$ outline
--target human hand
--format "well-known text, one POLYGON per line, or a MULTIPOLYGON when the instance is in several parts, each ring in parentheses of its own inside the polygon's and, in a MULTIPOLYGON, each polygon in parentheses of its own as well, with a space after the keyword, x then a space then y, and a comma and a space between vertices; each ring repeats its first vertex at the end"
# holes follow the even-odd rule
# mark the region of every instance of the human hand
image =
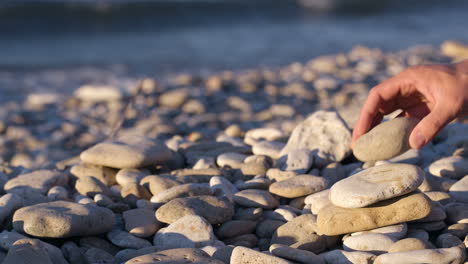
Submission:
POLYGON ((362 135, 381 122, 384 115, 388 114, 398 109, 404 110, 402 115, 421 119, 410 135, 409 142, 412 148, 419 149, 427 143, 447 124, 459 115, 467 112, 468 104, 468 60, 457 64, 413 66, 376 86, 371 90, 367 99, 363 106, 357 123, 354 129, 352 141, 353 143, 362 135))

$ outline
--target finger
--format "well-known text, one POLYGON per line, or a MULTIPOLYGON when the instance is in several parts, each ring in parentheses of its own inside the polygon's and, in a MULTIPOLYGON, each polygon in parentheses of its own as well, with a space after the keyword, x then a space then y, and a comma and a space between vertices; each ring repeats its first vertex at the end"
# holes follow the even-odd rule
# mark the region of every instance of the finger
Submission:
POLYGON ((421 119, 428 115, 430 113, 430 109, 427 105, 423 104, 419 104, 411 107, 405 108, 404 111, 398 116, 411 117, 421 119))
POLYGON ((437 104, 433 110, 418 123, 411 133, 409 141, 411 148, 419 149, 432 140, 435 135, 447 124, 454 119, 454 115, 443 106, 441 104, 437 104))
POLYGON ((370 91, 369 95, 364 104, 360 113, 359 118, 353 130, 352 145, 354 145, 354 143, 359 137, 365 133, 370 130, 375 123, 376 117, 378 117, 380 123, 382 116, 396 110, 396 107, 393 99, 399 95, 398 91, 399 89, 396 81, 392 78, 376 86, 370 91))

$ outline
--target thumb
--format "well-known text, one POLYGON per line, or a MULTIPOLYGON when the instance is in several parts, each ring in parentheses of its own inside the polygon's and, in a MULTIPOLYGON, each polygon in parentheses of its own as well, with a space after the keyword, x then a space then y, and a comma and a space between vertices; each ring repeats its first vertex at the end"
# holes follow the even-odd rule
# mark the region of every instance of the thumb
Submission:
POLYGON ((413 130, 410 136, 409 141, 411 148, 416 149, 420 149, 426 144, 433 139, 433 138, 444 126, 450 122, 453 118, 449 111, 439 105, 437 105, 432 111, 419 122, 413 130))

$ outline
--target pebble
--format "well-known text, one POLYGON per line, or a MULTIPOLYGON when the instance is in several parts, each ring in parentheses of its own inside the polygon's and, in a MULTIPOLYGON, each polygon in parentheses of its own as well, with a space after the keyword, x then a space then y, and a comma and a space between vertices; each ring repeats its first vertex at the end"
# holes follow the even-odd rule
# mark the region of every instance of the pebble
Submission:
POLYGON ((247 220, 256 221, 260 219, 262 217, 263 213, 263 209, 261 208, 244 208, 240 207, 235 211, 235 215, 233 217, 234 220, 247 220))
POLYGON ((84 257, 88 264, 89 263, 109 264, 113 264, 116 263, 115 257, 105 251, 97 248, 91 248, 85 251, 84 257))
POLYGON ((97 194, 102 194, 108 196, 112 196, 112 193, 108 186, 107 186, 96 178, 91 176, 84 176, 86 177, 81 177, 77 180, 75 184, 75 188, 77 192, 84 196, 94 197, 97 194))
POLYGON ((267 219, 278 220, 286 222, 290 220, 291 220, 297 216, 296 213, 295 213, 290 210, 288 210, 283 208, 279 208, 272 211, 264 211, 263 216, 264 219, 267 219))
POLYGON ((406 164, 387 164, 385 165, 375 166, 353 175, 334 184, 330 190, 330 200, 334 205, 346 208, 361 208, 378 202, 409 193, 417 189, 424 179, 424 172, 417 166, 406 164))
POLYGON ((298 175, 282 181, 276 182, 270 185, 269 189, 270 193, 283 197, 290 198, 295 198, 312 194, 313 193, 319 192, 327 188, 328 182, 325 178, 317 176, 309 175, 298 175))
POLYGON ((280 156, 281 152, 285 145, 284 143, 276 141, 261 141, 254 144, 253 143, 252 150, 253 154, 258 155, 263 155, 268 156, 273 159, 277 159, 281 157, 280 156))
POLYGON ((188 263, 219 264, 223 264, 223 262, 219 260, 211 258, 209 255, 202 250, 197 248, 179 248, 175 249, 170 249, 138 256, 131 259, 125 262, 125 264, 150 264, 159 262, 164 263, 188 263))
POLYGON ((157 207, 159 207, 168 202, 176 198, 188 197, 204 195, 212 195, 213 193, 212 189, 210 188, 209 184, 205 183, 191 183, 187 184, 177 185, 165 190, 158 193, 153 196, 150 201, 157 207))
POLYGON ((230 261, 231 264, 243 264, 247 263, 252 264, 262 264, 266 263, 275 264, 292 264, 293 262, 288 261, 284 259, 260 252, 241 246, 238 246, 233 249, 230 261))
POLYGON ((187 215, 198 215, 205 218, 210 224, 221 224, 232 218, 234 214, 234 208, 227 198, 219 198, 211 196, 198 196, 194 197, 177 198, 165 204, 156 211, 156 218, 161 222, 170 224, 176 221, 180 218, 187 215))
POLYGON ((311 194, 306 197, 304 201, 306 205, 311 205, 311 212, 316 215, 318 214, 321 209, 328 206, 329 205, 331 205, 331 201, 329 199, 330 188, 322 191, 311 194))
POLYGON ((443 233, 438 236, 435 243, 438 248, 448 248, 456 246, 462 245, 463 243, 459 238, 451 234, 447 233, 443 233))
POLYGON ((317 167, 323 167, 333 162, 340 162, 350 154, 351 133, 346 124, 337 112, 317 111, 309 116, 305 121, 296 126, 289 139, 286 146, 281 152, 281 156, 285 155, 296 149, 306 148, 314 153, 314 160, 317 167))
POLYGON ((450 203, 444 206, 446 214, 447 214, 447 222, 452 224, 459 223, 468 223, 468 204, 454 202, 456 203, 450 203))
POLYGON ((239 180, 235 182, 235 187, 239 190, 253 189, 257 189, 268 190, 269 187, 271 183, 271 180, 265 177, 262 176, 264 175, 259 175, 260 177, 257 176, 250 180, 245 181, 239 180))
POLYGON ((243 234, 245 235, 235 236, 237 237, 228 238, 223 240, 223 243, 227 245, 239 246, 243 246, 249 248, 253 248, 257 246, 258 244, 258 238, 253 234, 243 234))
POLYGON ((94 201, 98 206, 102 206, 105 207, 113 203, 112 199, 109 197, 103 194, 96 194, 94 197, 94 201))
POLYGON ((428 192, 424 192, 425 195, 433 201, 438 202, 442 205, 445 205, 451 202, 455 202, 455 201, 451 196, 449 193, 445 192, 434 191, 430 191, 428 192))
POLYGON ((42 194, 46 194, 52 186, 61 186, 66 185, 68 181, 68 177, 64 174, 60 172, 47 170, 38 170, 33 172, 19 175, 13 178, 6 182, 4 186, 4 190, 11 193, 13 189, 26 188, 36 190, 42 194))
POLYGON ((237 192, 234 196, 234 200, 236 204, 247 207, 259 207, 265 209, 272 209, 278 207, 279 203, 278 200, 273 197, 268 191, 256 189, 248 189, 237 192))
POLYGON ((337 235, 360 231, 368 230, 415 220, 423 218, 430 214, 432 205, 430 200, 424 194, 416 193, 395 198, 376 204, 372 207, 368 208, 343 208, 331 205, 320 210, 317 219, 318 228, 321 233, 328 235, 337 235))
POLYGON ((432 163, 428 168, 429 173, 435 176, 440 177, 444 177, 454 179, 460 179, 468 174, 468 159, 460 156, 453 156, 449 157, 446 157, 438 160, 432 163))
POLYGON ((15 194, 10 193, 4 195, 0 197, 0 223, 2 223, 7 219, 11 217, 11 216, 15 211, 23 206, 23 202, 22 198, 15 194))
POLYGON ((123 98, 124 95, 122 90, 114 86, 108 85, 82 85, 75 91, 74 96, 81 100, 86 101, 96 102, 109 101, 117 101, 123 98))
POLYGON ((61 250, 63 254, 68 261, 68 262, 65 263, 73 263, 82 264, 86 263, 83 255, 80 249, 75 243, 71 241, 67 241, 62 245, 61 250))
POLYGON ((218 166, 222 168, 226 166, 235 169, 240 169, 247 155, 239 153, 234 152, 230 152, 228 153, 224 153, 218 156, 216 162, 218 166))
POLYGON ((173 178, 154 175, 149 175, 140 180, 140 185, 141 185, 150 190, 150 192, 154 195, 164 191, 170 188, 182 184, 173 178))
POLYGON ((44 247, 38 240, 30 239, 21 239, 16 241, 10 249, 7 255, 2 263, 7 264, 32 263, 43 264, 53 264, 53 263, 44 247))
POLYGON ((258 237, 263 238, 271 238, 276 231, 279 227, 285 224, 285 221, 269 219, 265 219, 261 221, 256 225, 256 227, 255 232, 258 237))
POLYGON ((321 236, 315 233, 316 231, 316 217, 311 214, 306 214, 299 216, 279 227, 274 234, 271 240, 271 244, 278 244, 287 245, 296 248, 311 251, 315 253, 319 253, 325 250, 326 245, 324 236, 321 236))
POLYGON ((321 174, 322 177, 328 180, 331 186, 332 185, 340 180, 344 179, 346 176, 346 172, 344 167, 339 163, 336 162, 328 164, 325 168, 322 169, 321 174))
POLYGON ((139 199, 143 199, 150 200, 151 198, 151 193, 144 187, 138 184, 134 183, 130 183, 123 186, 120 192, 120 194, 123 199, 123 201, 132 207, 136 207, 136 203, 139 199))
POLYGON ((270 246, 269 250, 273 255, 287 259, 293 261, 306 264, 325 264, 325 261, 323 257, 308 251, 294 248, 292 248, 288 246, 278 244, 274 244, 270 246))
POLYGON ((449 192, 450 197, 452 197, 455 201, 464 203, 468 203, 468 174, 462 178, 457 182, 450 187, 449 192))
POLYGON ((270 180, 275 181, 279 181, 287 179, 293 177, 297 175, 297 173, 292 171, 283 171, 277 168, 271 168, 268 170, 267 171, 266 175, 270 180))
POLYGON ((427 241, 422 239, 416 238, 404 238, 406 239, 399 240, 392 244, 388 250, 388 253, 400 252, 409 251, 421 250, 425 249, 429 249, 433 248, 427 241))
POLYGON ((161 228, 161 224, 156 220, 155 215, 153 210, 143 209, 139 208, 125 211, 122 215, 125 222, 125 229, 131 234, 138 237, 147 237, 151 236, 157 232, 161 228))
POLYGON ((375 229, 360 232, 352 233, 351 236, 361 235, 363 234, 372 233, 383 234, 387 236, 396 240, 402 239, 406 236, 408 229, 408 227, 406 223, 401 223, 403 224, 399 224, 390 226, 382 227, 375 229))
POLYGON ((445 233, 449 233, 456 236, 461 239, 466 238, 464 237, 468 236, 468 223, 462 223, 460 224, 456 223, 458 224, 453 224, 449 226, 448 226, 446 230, 444 230, 445 233))
POLYGON ((238 190, 230 181, 225 178, 221 176, 214 176, 210 179, 209 184, 210 186, 213 191, 213 194, 219 197, 226 197, 231 202, 233 202, 234 196, 234 194, 238 192, 238 190))
POLYGON ((429 249, 410 251, 388 253, 380 255, 375 259, 374 264, 395 264, 418 263, 437 264, 462 263, 464 262, 465 254, 465 247, 451 247, 453 248, 437 249, 429 249))
POLYGON ((115 255, 119 250, 119 248, 111 243, 107 240, 106 239, 94 236, 89 236, 91 237, 83 237, 79 239, 79 244, 81 248, 87 250, 87 249, 96 248, 103 250, 112 255, 115 255))
POLYGON ((307 149, 293 149, 283 156, 277 160, 277 165, 281 170, 288 171, 293 171, 299 174, 304 174, 308 172, 312 168, 314 159, 313 153, 307 149))
POLYGON ((374 233, 367 233, 365 234, 357 235, 353 236, 349 236, 343 239, 343 246, 344 250, 349 251, 363 251, 372 253, 377 255, 388 252, 389 248, 397 241, 393 238, 384 234, 374 233))
POLYGON ((323 259, 324 257, 326 263, 331 264, 356 264, 373 263, 374 260, 376 256, 374 254, 366 252, 354 251, 350 252, 336 249, 336 250, 329 251, 321 254, 318 256, 323 256, 323 259))
POLYGON ((116 174, 118 171, 117 169, 101 166, 92 164, 84 163, 73 165, 70 170, 71 174, 78 178, 88 176, 94 177, 98 179, 104 183, 109 186, 116 184, 116 174))
POLYGON ((150 165, 157 165, 169 160, 172 156, 171 152, 164 143, 156 140, 140 136, 126 136, 113 141, 99 143, 81 153, 80 157, 83 162, 115 168, 138 168, 150 165))
POLYGON ((114 214, 108 209, 90 205, 83 205, 75 203, 63 201, 54 201, 56 202, 43 203, 21 208, 14 213, 13 218, 13 227, 16 231, 23 232, 32 236, 48 238, 64 238, 76 236, 82 236, 100 234, 110 231, 115 222, 114 214))
POLYGON ((255 128, 257 129, 252 129, 246 132, 244 140, 244 142, 250 145, 254 145, 257 142, 262 140, 273 141, 280 139, 285 136, 281 130, 274 128, 255 128))
POLYGON ((62 186, 55 186, 51 188, 50 188, 47 194, 47 196, 50 201, 67 200, 69 195, 68 190, 62 186))
POLYGON ((110 242, 111 241, 116 246, 124 248, 139 249, 152 246, 152 244, 148 241, 142 238, 137 237, 125 231, 117 229, 115 229, 106 234, 106 235, 110 242))
POLYGON ((153 244, 161 250, 179 248, 199 248, 213 243, 216 238, 213 232, 212 226, 202 217, 195 215, 187 215, 170 224, 169 226, 158 231, 154 237, 153 244))
POLYGON ((403 153, 410 149, 409 142, 409 137, 414 127, 415 127, 419 120, 414 118, 398 117, 380 124, 376 126, 368 132, 357 139, 353 148, 353 153, 356 158, 362 161, 373 161, 390 159, 403 153))
POLYGON ((253 221, 247 220, 231 220, 224 223, 220 226, 217 228, 216 233, 217 237, 222 239, 227 238, 238 236, 250 233, 255 230, 256 226, 257 223, 253 221))
POLYGON ((142 180, 141 179, 148 175, 148 173, 144 171, 137 169, 120 169, 115 176, 115 179, 117 183, 123 186, 127 184, 138 183, 142 180))

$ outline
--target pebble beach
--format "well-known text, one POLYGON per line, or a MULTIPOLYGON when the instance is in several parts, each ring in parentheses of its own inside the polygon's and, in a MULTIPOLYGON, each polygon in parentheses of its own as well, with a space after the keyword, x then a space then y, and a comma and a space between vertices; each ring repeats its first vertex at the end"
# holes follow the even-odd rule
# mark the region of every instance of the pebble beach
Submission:
POLYGON ((446 41, 441 47, 416 46, 393 53, 358 45, 345 53, 321 56, 283 66, 196 73, 176 73, 157 76, 135 76, 117 67, 97 70, 83 67, 61 70, 1 72, 0 137, 0 261, 5 264, 22 263, 135 263, 234 263, 318 263, 322 264, 407 263, 466 263, 468 240, 468 123, 462 119, 452 122, 421 150, 410 149, 407 143, 409 134, 417 121, 393 115, 360 139, 353 150, 350 146, 352 129, 368 92, 373 86, 413 65, 451 62, 468 56, 468 46, 446 41))

